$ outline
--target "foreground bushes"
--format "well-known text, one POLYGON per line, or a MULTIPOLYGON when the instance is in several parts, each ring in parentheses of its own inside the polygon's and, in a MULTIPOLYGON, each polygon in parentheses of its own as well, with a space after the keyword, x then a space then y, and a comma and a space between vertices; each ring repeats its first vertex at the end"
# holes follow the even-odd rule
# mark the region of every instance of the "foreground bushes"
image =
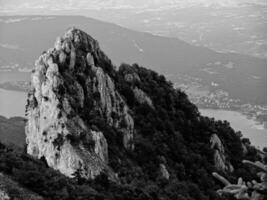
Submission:
MULTIPOLYGON (((0 171, 9 175, 23 186, 39 194, 47 199, 73 200, 84 199, 145 200, 153 199, 158 200, 219 200, 224 198, 217 195, 215 191, 220 187, 211 174, 215 170, 214 166, 213 151, 210 147, 210 138, 212 134, 217 134, 224 144, 226 156, 233 165, 237 174, 223 174, 232 181, 237 175, 246 174, 247 178, 251 177, 249 171, 243 167, 241 160, 246 158, 243 154, 242 143, 240 139, 240 134, 235 133, 227 121, 217 121, 200 115, 196 106, 189 101, 185 93, 173 88, 171 83, 165 80, 164 76, 136 65, 130 66, 125 65, 117 72, 110 68, 108 72, 115 82, 116 87, 131 109, 136 131, 134 140, 135 146, 134 151, 127 151, 123 147, 119 131, 107 125, 104 119, 97 114, 88 112, 88 116, 84 116, 93 129, 102 131, 108 143, 109 159, 109 165, 118 176, 119 181, 115 183, 108 180, 107 175, 102 174, 92 181, 83 180, 79 175, 79 171, 75 173, 75 178, 71 179, 47 167, 45 161, 36 160, 23 153, 19 153, 0 144, 0 171), (144 91, 152 99, 153 107, 146 104, 141 104, 136 101, 131 90, 136 87, 144 91), (125 81, 124 76, 127 72, 134 73, 136 80, 130 83, 125 81), (163 176, 160 167, 163 163, 170 176, 169 179, 163 176)), ((256 153, 253 149, 248 149, 247 156, 256 158, 256 153)), ((78 138, 69 138, 74 144, 78 138)))

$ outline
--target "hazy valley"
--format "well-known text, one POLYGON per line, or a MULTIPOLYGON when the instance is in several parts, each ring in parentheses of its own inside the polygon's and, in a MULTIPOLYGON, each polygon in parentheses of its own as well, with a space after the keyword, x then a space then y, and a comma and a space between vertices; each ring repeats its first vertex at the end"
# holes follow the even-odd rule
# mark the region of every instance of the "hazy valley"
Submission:
MULTIPOLYGON (((266 115, 267 81, 266 59, 249 56, 236 53, 219 53, 208 48, 187 43, 178 39, 152 35, 148 33, 137 32, 115 25, 95 20, 90 18, 70 16, 9 16, 5 17, 1 17, 0 25, 4 31, 1 32, 0 51, 3 56, 0 60, 1 80, 0 87, 7 89, 24 90, 27 88, 27 83, 16 83, 16 81, 28 81, 30 77, 29 75, 37 55, 43 51, 44 47, 48 47, 53 43, 53 39, 68 27, 74 26, 82 27, 101 42, 101 46, 113 60, 114 64, 118 66, 121 62, 132 63, 139 63, 144 66, 147 66, 164 74, 173 82, 175 87, 179 87, 186 91, 192 101, 202 108, 209 108, 233 110, 237 110, 255 118, 259 115, 266 115), (32 33, 36 37, 29 37, 32 33), (45 31, 49 29, 49 33, 45 31)), ((219 39, 216 41, 223 41, 219 39)))

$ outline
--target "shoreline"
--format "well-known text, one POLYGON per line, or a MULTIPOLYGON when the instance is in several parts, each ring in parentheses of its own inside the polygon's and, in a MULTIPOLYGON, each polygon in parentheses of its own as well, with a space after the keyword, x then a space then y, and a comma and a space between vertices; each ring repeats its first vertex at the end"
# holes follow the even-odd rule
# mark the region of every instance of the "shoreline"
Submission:
POLYGON ((246 112, 248 111, 243 111, 240 109, 233 109, 217 108, 203 107, 199 107, 198 105, 198 109, 201 110, 206 110, 223 111, 228 111, 237 112, 242 115, 245 116, 246 116, 247 119, 252 120, 258 123, 260 124, 258 125, 263 125, 264 129, 267 129, 267 121, 260 120, 257 115, 250 113, 246 112))
POLYGON ((206 109, 199 108, 201 115, 215 118, 215 120, 225 120, 229 122, 231 127, 236 131, 241 131, 242 135, 242 138, 249 138, 251 142, 252 145, 259 149, 262 149, 267 146, 267 130, 264 126, 263 124, 259 124, 259 122, 254 119, 248 118, 248 116, 243 114, 243 113, 236 111, 217 109, 210 109, 204 108, 206 109))

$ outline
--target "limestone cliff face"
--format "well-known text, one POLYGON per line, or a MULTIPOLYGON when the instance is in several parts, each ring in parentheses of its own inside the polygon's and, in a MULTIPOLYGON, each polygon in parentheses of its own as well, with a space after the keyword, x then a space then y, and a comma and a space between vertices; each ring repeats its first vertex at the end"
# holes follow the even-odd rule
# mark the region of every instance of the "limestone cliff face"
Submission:
POLYGON ((215 134, 214 133, 211 137, 210 141, 211 143, 211 148, 214 149, 214 164, 215 166, 218 170, 232 172, 234 170, 233 167, 230 162, 226 159, 224 147, 219 137, 215 134))
POLYGON ((110 61, 107 57, 100 49, 97 41, 82 31, 73 28, 66 32, 64 36, 57 39, 54 47, 42 54, 35 64, 35 68, 32 73, 31 84, 31 90, 28 95, 28 102, 26 108, 26 113, 28 121, 26 127, 26 134, 27 152, 35 157, 39 158, 44 157, 50 167, 58 170, 69 177, 78 170, 82 172, 82 176, 89 178, 93 178, 104 170, 112 171, 108 167, 108 144, 102 132, 94 128, 91 122, 93 116, 98 116, 105 120, 107 124, 114 127, 122 133, 122 140, 125 148, 130 149, 134 148, 132 143, 134 131, 134 122, 132 117, 129 113, 129 109, 125 102, 114 86, 114 82, 108 73, 106 67, 113 67, 110 61))
POLYGON ((150 106, 150 107, 154 109, 154 106, 152 101, 150 97, 142 90, 135 85, 136 83, 140 83, 141 81, 139 76, 133 67, 130 66, 126 64, 122 64, 120 67, 119 72, 123 74, 124 80, 131 85, 131 88, 133 92, 135 99, 139 104, 146 104, 150 106))

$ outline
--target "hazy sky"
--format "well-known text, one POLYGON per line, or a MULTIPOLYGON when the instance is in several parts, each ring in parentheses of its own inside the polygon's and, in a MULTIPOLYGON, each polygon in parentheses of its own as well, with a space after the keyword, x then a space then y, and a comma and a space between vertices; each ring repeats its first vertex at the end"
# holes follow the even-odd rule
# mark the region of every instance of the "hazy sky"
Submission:
POLYGON ((266 0, 55 0, 0 0, 0 10, 8 12, 9 11, 15 11, 31 9, 48 9, 52 10, 79 9, 90 9, 113 8, 130 8, 155 7, 172 6, 185 7, 195 5, 199 5, 208 6, 212 5, 227 6, 237 6, 241 3, 247 2, 252 3, 266 3, 266 0))

